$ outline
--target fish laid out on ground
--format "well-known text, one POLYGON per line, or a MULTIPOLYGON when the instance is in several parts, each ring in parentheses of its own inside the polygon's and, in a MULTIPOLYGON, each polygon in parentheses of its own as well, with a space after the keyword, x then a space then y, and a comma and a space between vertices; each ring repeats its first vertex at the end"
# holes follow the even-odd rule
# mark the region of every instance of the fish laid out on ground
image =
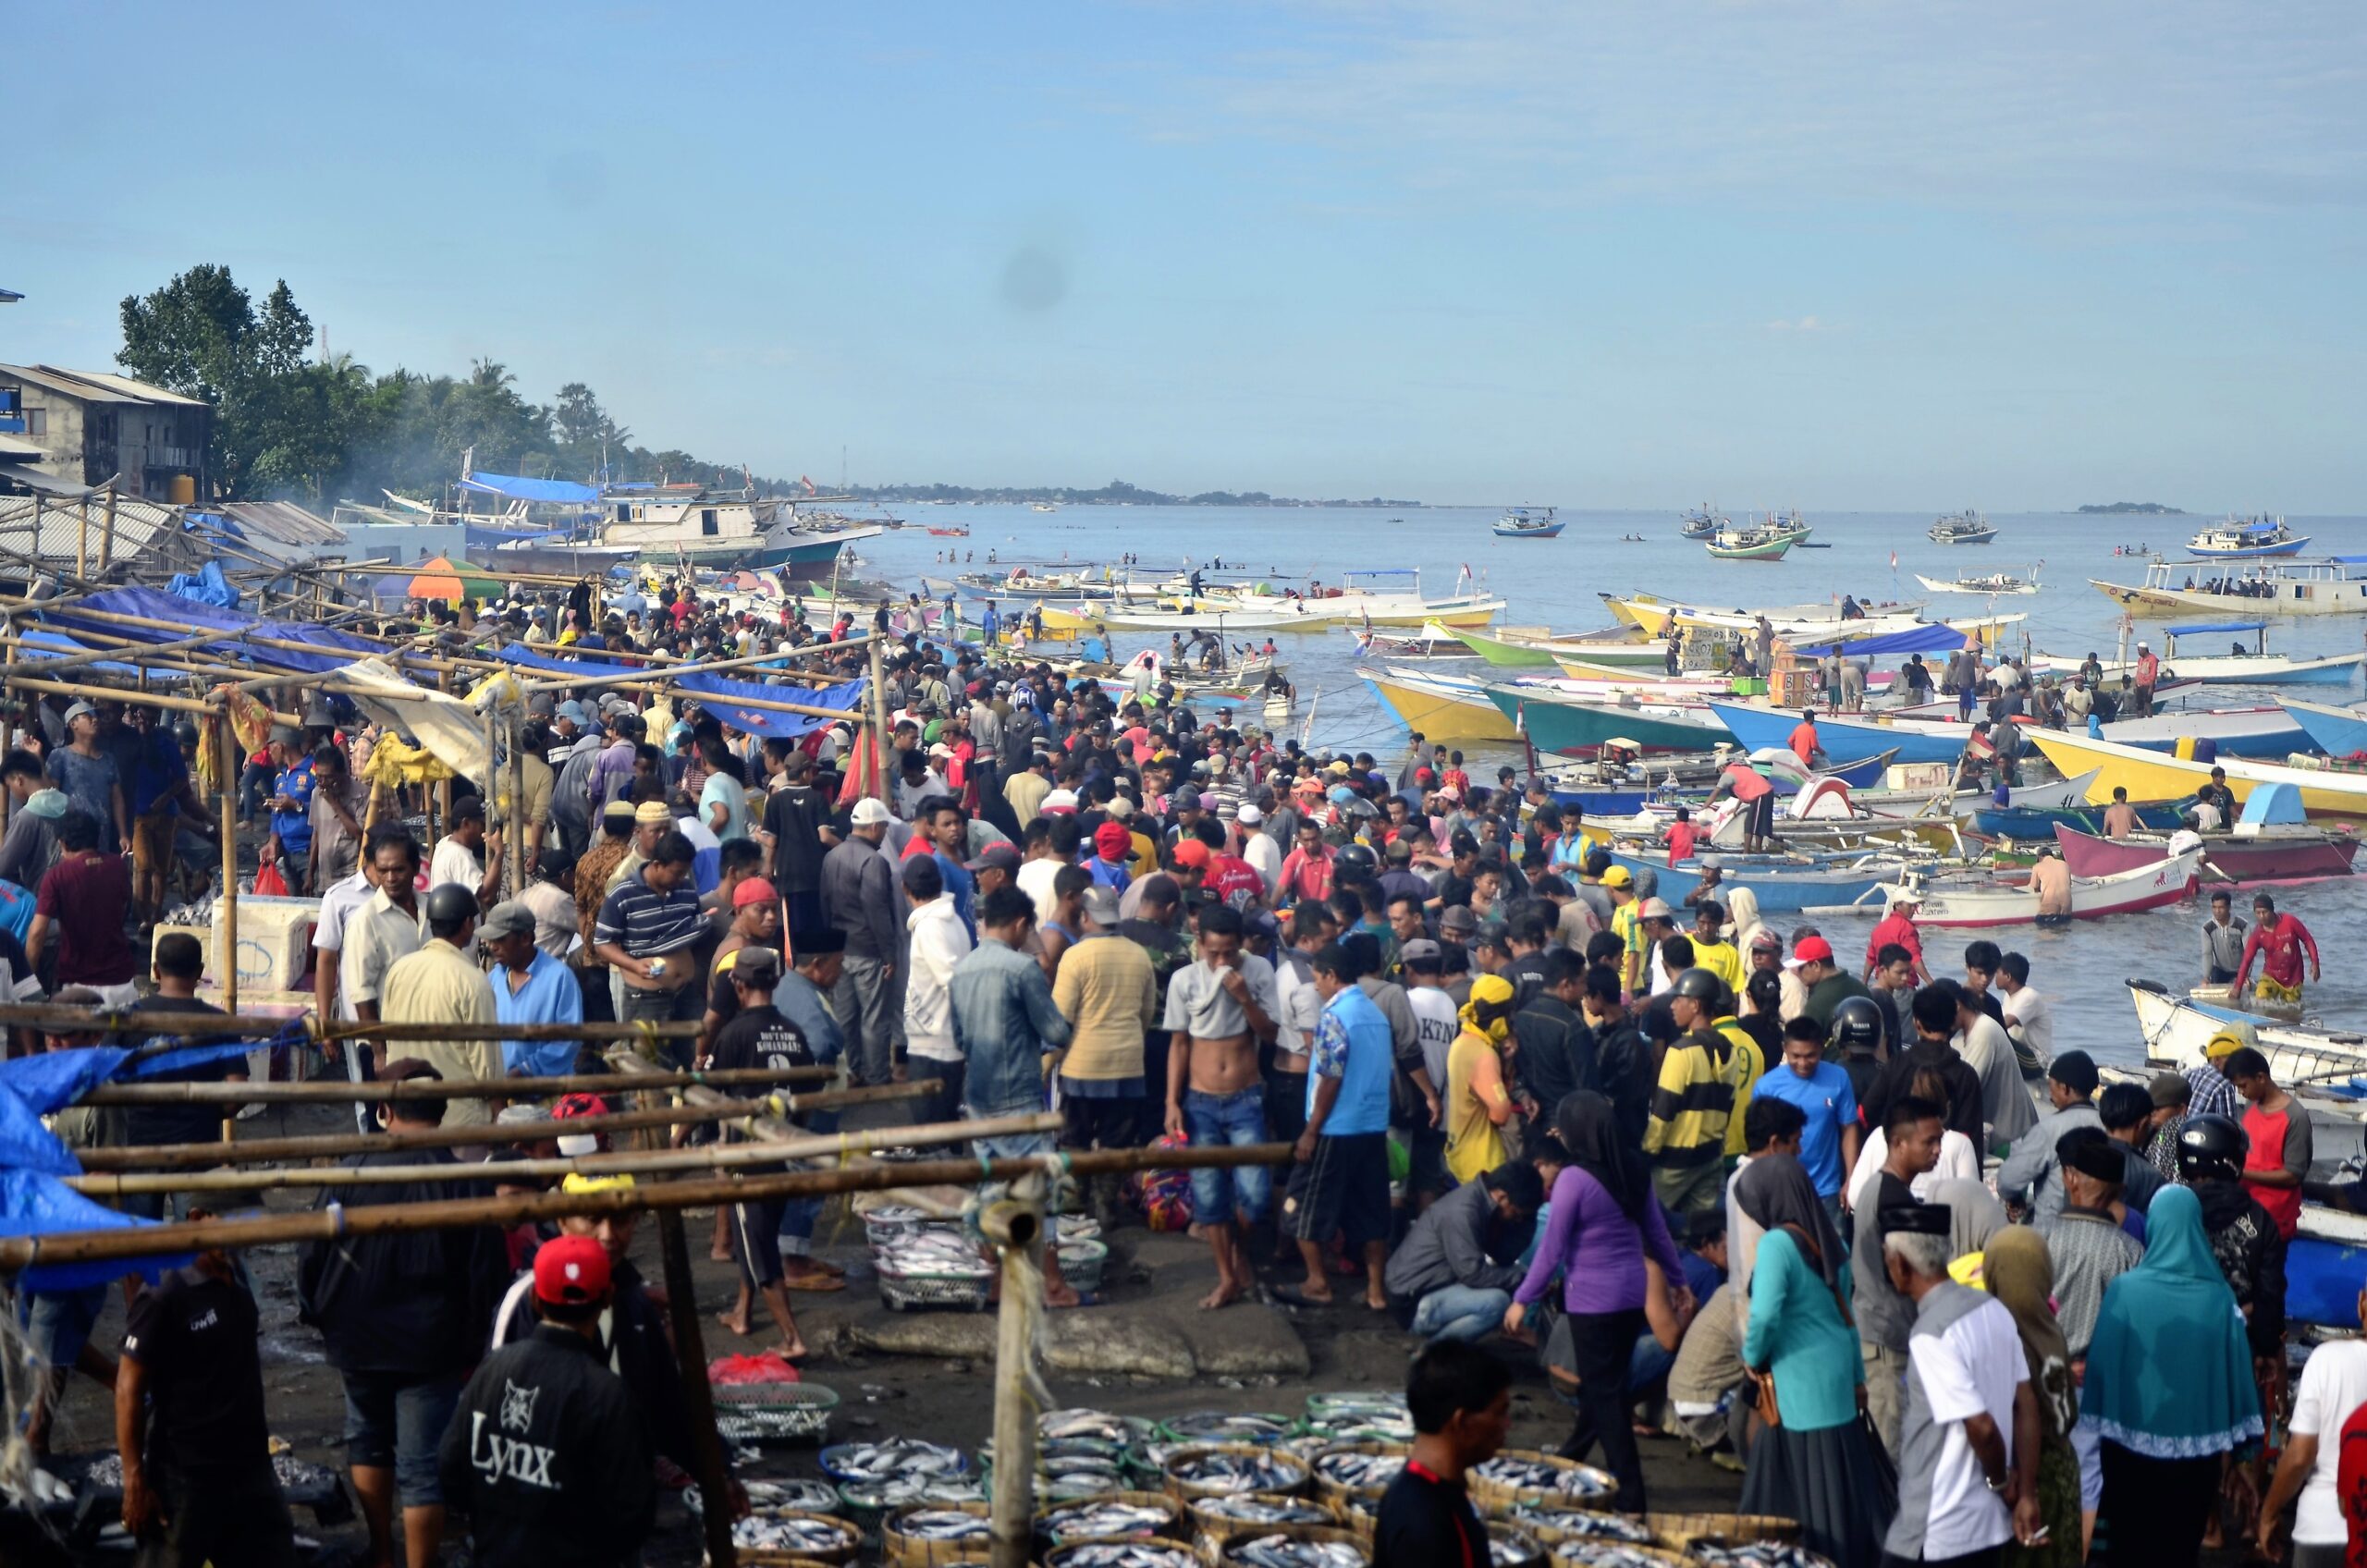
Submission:
POLYGON ((1275 1415, 1216 1412, 1200 1412, 1179 1416, 1166 1423, 1166 1428, 1182 1440, 1205 1443, 1220 1442, 1271 1443, 1289 1435, 1294 1425, 1290 1419, 1275 1415))
POLYGON ((1299 1539, 1278 1535, 1237 1539, 1225 1548, 1224 1559, 1245 1568, 1366 1568, 1369 1559, 1364 1550, 1345 1542, 1299 1539))
POLYGON ((1553 1562, 1572 1568, 1665 1568, 1665 1561, 1626 1544, 1583 1538, 1574 1538, 1564 1542, 1555 1549, 1553 1562))
POLYGON ((986 1515, 948 1509, 923 1509, 901 1516, 893 1523, 898 1533, 913 1538, 940 1540, 987 1539, 990 1534, 990 1522, 986 1515))
POLYGON ((1613 1488, 1607 1487, 1592 1473, 1581 1468, 1564 1468, 1536 1461, 1500 1455, 1473 1468, 1473 1475, 1492 1483, 1522 1491, 1551 1491, 1572 1497, 1585 1498, 1608 1495, 1613 1488))
POLYGON ((968 1467, 960 1450, 918 1439, 891 1438, 874 1442, 840 1444, 825 1450, 819 1456, 825 1472, 843 1482, 904 1479, 915 1482, 963 1475, 968 1467))
POLYGON ((1360 1490, 1386 1488, 1403 1470, 1407 1460, 1404 1453, 1368 1453, 1353 1451, 1321 1452, 1313 1462, 1317 1476, 1343 1488, 1360 1490))
POLYGON ((1687 1556, 1710 1568, 1834 1568, 1830 1561, 1822 1556, 1788 1543, 1757 1542, 1730 1545, 1699 1540, 1687 1550, 1687 1556))
POLYGON ((1154 1536, 1173 1526, 1176 1518, 1171 1509, 1109 1501, 1093 1501, 1069 1504, 1049 1510, 1038 1523, 1038 1533, 1056 1540, 1109 1539, 1154 1536))
POLYGON ((1332 1522, 1330 1513, 1316 1504, 1285 1496, 1273 1494, 1234 1493, 1203 1501, 1196 1506, 1213 1516, 1252 1525, 1309 1524, 1327 1525, 1332 1522))
POLYGON ((1652 1544, 1652 1532, 1639 1520, 1620 1514, 1527 1504, 1513 1509, 1512 1519, 1516 1524, 1557 1532, 1564 1536, 1648 1545, 1652 1544))
POLYGON ((1285 1462, 1271 1456, 1213 1452, 1195 1455, 1177 1462, 1168 1472, 1177 1482, 1228 1493, 1241 1493, 1288 1490, 1300 1485, 1304 1475, 1285 1462))

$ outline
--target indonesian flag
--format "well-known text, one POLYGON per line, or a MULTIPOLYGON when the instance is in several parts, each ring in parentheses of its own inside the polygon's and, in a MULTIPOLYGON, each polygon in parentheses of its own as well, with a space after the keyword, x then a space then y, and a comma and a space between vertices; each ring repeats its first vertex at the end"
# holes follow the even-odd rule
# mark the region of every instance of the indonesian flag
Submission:
POLYGON ((818 495, 818 488, 811 479, 807 476, 801 474, 801 483, 808 496, 818 495))

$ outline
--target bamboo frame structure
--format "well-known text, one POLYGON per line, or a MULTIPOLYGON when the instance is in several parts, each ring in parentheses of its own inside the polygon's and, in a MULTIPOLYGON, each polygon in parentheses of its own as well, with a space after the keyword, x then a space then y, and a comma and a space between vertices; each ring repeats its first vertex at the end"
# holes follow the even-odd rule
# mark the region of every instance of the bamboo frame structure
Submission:
POLYGON ((813 1067, 782 1069, 755 1068, 653 1074, 650 1078, 628 1080, 613 1073, 472 1080, 407 1080, 399 1082, 284 1082, 110 1083, 92 1089, 77 1103, 93 1105, 244 1104, 276 1102, 375 1103, 395 1101, 474 1099, 535 1099, 564 1093, 619 1093, 641 1088, 673 1090, 717 1084, 805 1084, 827 1082, 835 1076, 835 1068, 813 1067))

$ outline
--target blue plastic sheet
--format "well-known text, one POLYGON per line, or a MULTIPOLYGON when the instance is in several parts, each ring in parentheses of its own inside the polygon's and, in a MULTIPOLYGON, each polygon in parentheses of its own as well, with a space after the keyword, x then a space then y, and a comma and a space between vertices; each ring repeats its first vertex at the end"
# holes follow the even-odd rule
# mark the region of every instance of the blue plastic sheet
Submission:
POLYGON ((144 587, 129 586, 95 592, 73 605, 43 609, 45 621, 141 642, 170 642, 212 628, 228 633, 254 631, 278 640, 306 643, 324 649, 318 655, 247 643, 224 643, 208 649, 264 667, 317 674, 342 667, 358 657, 384 655, 384 647, 350 634, 316 625, 271 620, 144 587), (168 629, 128 626, 88 619, 84 612, 93 610, 137 617, 166 623, 168 629))
POLYGON ((173 594, 200 603, 224 608, 236 609, 239 596, 238 591, 228 584, 217 562, 207 561, 198 572, 175 574, 168 582, 168 591, 173 594))
MULTIPOLYGON (((21 1237, 148 1225, 152 1223, 111 1209, 65 1186, 55 1176, 30 1170, 0 1170, 0 1236, 21 1237)), ((187 1266, 195 1255, 184 1252, 138 1259, 36 1266, 24 1271, 18 1280, 23 1288, 36 1292, 66 1292, 110 1283, 133 1271, 153 1279, 160 1270, 187 1266)))
POLYGON ((600 493, 592 486, 565 481, 529 478, 476 472, 459 483, 462 490, 534 503, 590 503, 597 500, 600 493))
POLYGON ((5 929, 21 943, 29 931, 36 912, 37 895, 17 884, 0 879, 0 929, 5 929))
POLYGON ((0 1061, 0 1088, 14 1094, 40 1115, 49 1115, 78 1100, 92 1089, 111 1079, 129 1053, 115 1047, 94 1047, 51 1052, 0 1061))
POLYGON ((80 1174, 81 1168, 72 1152, 43 1124, 38 1113, 13 1091, 0 1088, 0 1168, 47 1172, 57 1175, 80 1174))
POLYGON ((1822 656, 1837 649, 1846 657, 1952 651, 1967 646, 1974 640, 1971 634, 1937 622, 1891 633, 1811 645, 1795 644, 1795 652, 1803 656, 1822 656))
MULTIPOLYGON (((773 702, 788 701, 850 714, 858 712, 866 692, 867 677, 825 689, 778 687, 702 674, 671 676, 676 687, 697 697, 702 706, 725 723, 750 733, 795 740, 831 721, 824 718, 745 705, 747 698, 773 702)), ((497 651, 499 658, 563 678, 612 675, 626 669, 642 670, 644 667, 589 654, 574 659, 555 657, 509 643, 497 651)), ((663 666, 651 666, 647 673, 665 674, 663 666)))

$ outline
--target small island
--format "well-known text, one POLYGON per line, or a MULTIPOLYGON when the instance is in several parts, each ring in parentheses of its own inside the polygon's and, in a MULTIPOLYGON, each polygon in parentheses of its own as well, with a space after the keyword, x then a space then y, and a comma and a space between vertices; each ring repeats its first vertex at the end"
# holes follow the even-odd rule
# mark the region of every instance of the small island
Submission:
POLYGON ((2081 514, 2168 516, 2189 515, 2181 508, 2154 502, 2140 502, 2119 501, 2115 503, 2083 505, 2077 509, 2081 514))

